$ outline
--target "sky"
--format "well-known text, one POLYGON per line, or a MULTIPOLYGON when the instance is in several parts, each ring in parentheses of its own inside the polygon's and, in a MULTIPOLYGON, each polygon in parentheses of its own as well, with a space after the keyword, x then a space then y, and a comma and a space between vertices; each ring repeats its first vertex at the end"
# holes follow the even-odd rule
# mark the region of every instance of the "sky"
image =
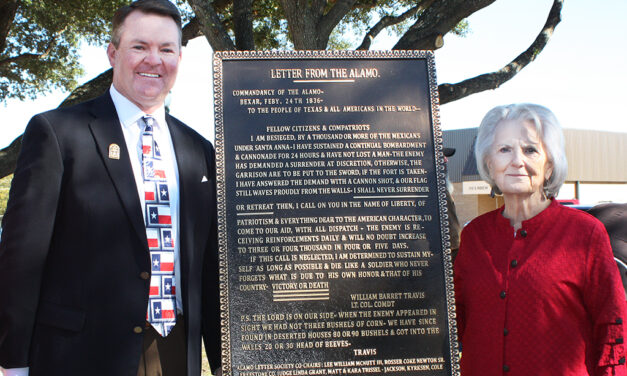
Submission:
MULTIPOLYGON (((487 111, 498 105, 521 102, 530 102, 544 105, 554 112, 564 128, 587 129, 615 132, 627 132, 627 117, 622 114, 627 105, 627 28, 622 24, 627 15, 627 0, 605 0, 594 2, 579 0, 569 0, 564 3, 561 21, 548 44, 538 57, 512 79, 497 89, 473 95, 440 107, 440 117, 443 130, 477 127, 487 111)), ((498 70, 528 48, 545 23, 552 0, 499 0, 469 17, 470 33, 465 37, 445 35, 444 47, 435 52, 438 83, 455 83, 477 75, 498 70)), ((183 50, 183 56, 176 85, 172 90, 170 107, 171 113, 195 129, 208 139, 213 140, 212 52, 205 39, 201 37, 193 40, 183 50)), ((23 132, 28 120, 37 113, 57 107, 69 93, 57 91, 31 101, 22 102, 14 100, 0 106, 0 148, 5 147, 23 132)), ((86 73, 78 82, 83 84, 109 68, 105 47, 86 46, 81 49, 82 55, 81 61, 86 73)), ((383 35, 376 39, 373 49, 390 49, 396 39, 383 35)))

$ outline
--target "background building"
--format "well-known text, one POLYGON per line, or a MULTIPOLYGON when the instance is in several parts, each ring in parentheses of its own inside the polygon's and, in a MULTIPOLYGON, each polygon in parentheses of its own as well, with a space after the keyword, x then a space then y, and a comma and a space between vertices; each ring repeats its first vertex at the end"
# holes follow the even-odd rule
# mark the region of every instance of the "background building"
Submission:
MULTIPOLYGON (((559 200, 568 200, 584 205, 593 205, 604 202, 627 202, 627 133, 609 132, 586 130, 565 129, 566 153, 569 166, 567 179, 558 196, 559 200)), ((443 132, 444 147, 456 148, 456 153, 448 159, 448 174, 454 188, 453 194, 460 223, 464 224, 478 215, 499 207, 504 204, 501 197, 490 198, 490 187, 479 177, 473 150, 478 128, 452 130, 443 132)))

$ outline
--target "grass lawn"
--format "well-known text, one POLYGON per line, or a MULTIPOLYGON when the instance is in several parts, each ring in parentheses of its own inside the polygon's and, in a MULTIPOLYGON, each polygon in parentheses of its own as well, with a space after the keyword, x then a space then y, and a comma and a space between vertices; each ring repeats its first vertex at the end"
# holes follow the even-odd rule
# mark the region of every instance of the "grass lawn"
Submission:
POLYGON ((0 219, 4 215, 9 194, 10 185, 12 180, 13 175, 12 174, 8 176, 1 179, 0 180, 0 219))
POLYGON ((211 376, 212 374, 209 365, 206 355, 204 347, 204 345, 203 343, 202 350, 202 376, 211 376))

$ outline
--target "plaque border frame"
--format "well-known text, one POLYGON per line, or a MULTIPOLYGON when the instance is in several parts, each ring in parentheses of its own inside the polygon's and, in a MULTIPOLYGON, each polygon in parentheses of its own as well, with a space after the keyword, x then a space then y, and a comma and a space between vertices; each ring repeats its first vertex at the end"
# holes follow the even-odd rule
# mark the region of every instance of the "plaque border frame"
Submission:
POLYGON ((216 184, 219 254, 219 271, 221 338, 222 369, 225 375, 232 375, 229 327, 230 329, 228 271, 226 207, 226 197, 224 135, 224 96, 222 83, 223 71, 223 61, 235 60, 286 59, 313 59, 426 59, 431 111, 431 117, 437 192, 440 218, 440 232, 442 236, 442 244, 444 275, 449 341, 449 349, 452 375, 460 375, 460 353, 458 345, 452 260, 448 222, 448 211, 446 201, 446 181, 443 148, 443 139, 439 111, 439 96, 435 66, 435 58, 432 50, 400 50, 380 51, 358 50, 314 50, 280 51, 215 51, 213 57, 214 113, 216 160, 216 184))

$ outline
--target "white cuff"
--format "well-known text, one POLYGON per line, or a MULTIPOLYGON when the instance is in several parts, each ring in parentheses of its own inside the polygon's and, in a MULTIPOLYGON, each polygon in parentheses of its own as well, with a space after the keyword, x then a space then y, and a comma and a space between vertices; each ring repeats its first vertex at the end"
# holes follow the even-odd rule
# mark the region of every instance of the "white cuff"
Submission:
POLYGON ((28 376, 29 372, 29 368, 27 367, 21 368, 17 368, 5 369, 0 367, 0 375, 7 376, 28 376))

